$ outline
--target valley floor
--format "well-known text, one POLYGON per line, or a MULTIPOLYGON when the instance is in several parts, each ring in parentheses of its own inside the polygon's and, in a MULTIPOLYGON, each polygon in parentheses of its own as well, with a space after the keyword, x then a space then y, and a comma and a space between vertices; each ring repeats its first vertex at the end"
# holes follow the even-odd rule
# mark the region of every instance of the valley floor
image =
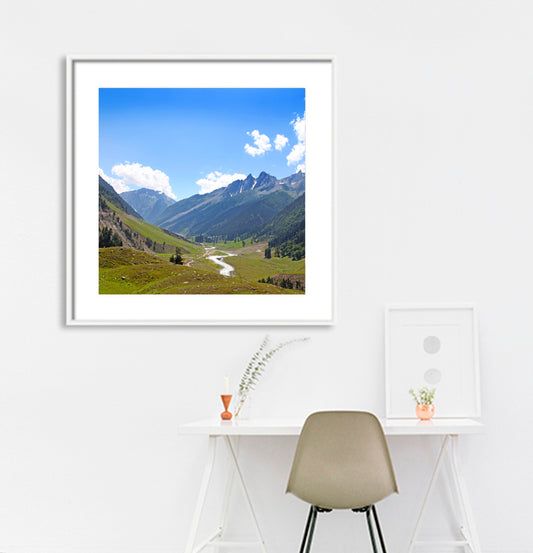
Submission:
POLYGON ((266 243, 247 244, 228 242, 215 245, 208 245, 183 254, 184 264, 179 266, 169 262, 169 255, 153 253, 125 247, 100 248, 99 253, 99 293, 104 294, 302 294, 305 286, 305 260, 293 261, 287 258, 264 259, 264 250, 266 243), (221 274, 222 267, 214 261, 215 257, 222 257, 222 261, 232 267, 221 274), (298 281, 299 290, 280 286, 280 284, 292 286, 298 281), (268 278, 271 283, 261 282, 268 278))

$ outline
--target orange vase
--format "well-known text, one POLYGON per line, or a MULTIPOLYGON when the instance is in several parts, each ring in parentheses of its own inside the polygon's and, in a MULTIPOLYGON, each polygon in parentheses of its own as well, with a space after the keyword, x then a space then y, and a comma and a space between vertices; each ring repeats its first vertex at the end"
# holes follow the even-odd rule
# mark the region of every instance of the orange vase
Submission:
POLYGON ((221 397, 225 409, 221 414, 221 418, 224 420, 231 420, 232 416, 232 413, 228 411, 228 408, 230 404, 232 398, 232 394, 222 394, 221 397))
POLYGON ((416 414, 419 419, 424 421, 425 420, 429 420, 433 417, 435 410, 435 408, 433 404, 426 405, 424 404, 417 404, 416 409, 416 414))

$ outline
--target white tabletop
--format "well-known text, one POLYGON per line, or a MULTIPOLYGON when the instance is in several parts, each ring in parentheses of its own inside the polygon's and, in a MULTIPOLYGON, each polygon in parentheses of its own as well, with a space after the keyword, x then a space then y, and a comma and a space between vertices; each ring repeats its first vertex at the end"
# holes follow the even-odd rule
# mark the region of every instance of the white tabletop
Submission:
MULTIPOLYGON (((223 421, 216 417, 183 424, 179 426, 179 434, 187 434, 220 436, 224 435, 245 436, 296 436, 300 434, 305 418, 254 418, 247 420, 239 420, 223 421)), ((439 435, 472 434, 484 432, 484 425, 474 419, 462 418, 447 419, 439 418, 424 422, 414 419, 380 419, 386 435, 439 435)))

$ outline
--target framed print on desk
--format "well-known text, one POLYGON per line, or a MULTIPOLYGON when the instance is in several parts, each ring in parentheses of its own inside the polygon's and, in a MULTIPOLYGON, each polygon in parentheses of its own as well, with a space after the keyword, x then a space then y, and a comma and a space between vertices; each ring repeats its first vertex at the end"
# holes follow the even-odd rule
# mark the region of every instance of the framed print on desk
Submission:
POLYGON ((388 306, 385 311, 386 359, 386 418, 415 418, 415 406, 408 392, 412 388, 425 386, 436 388, 435 405, 435 418, 467 418, 480 416, 480 400, 477 317, 473 304, 454 304, 450 305, 400 305, 388 306))
POLYGON ((329 57, 241 57, 114 57, 72 56, 67 61, 67 325, 166 325, 333 324, 333 59, 329 57))

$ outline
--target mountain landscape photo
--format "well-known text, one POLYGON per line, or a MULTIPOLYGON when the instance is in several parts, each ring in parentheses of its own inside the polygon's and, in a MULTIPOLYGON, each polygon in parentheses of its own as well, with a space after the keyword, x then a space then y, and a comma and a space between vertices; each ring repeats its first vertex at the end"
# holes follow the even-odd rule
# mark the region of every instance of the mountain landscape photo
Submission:
POLYGON ((305 294, 305 90, 299 89, 100 89, 99 250, 99 294, 305 294), (143 163, 121 159, 139 159, 141 152, 143 163), (206 143, 206 135, 211 141, 210 148, 206 143))

